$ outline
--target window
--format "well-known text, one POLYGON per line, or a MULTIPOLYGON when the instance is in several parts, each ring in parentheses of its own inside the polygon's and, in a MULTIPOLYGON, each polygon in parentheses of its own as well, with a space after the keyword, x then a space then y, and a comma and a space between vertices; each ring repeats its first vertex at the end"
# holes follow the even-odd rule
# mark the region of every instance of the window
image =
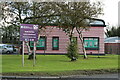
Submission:
MULTIPOLYGON (((41 36, 39 40, 38 39, 38 44, 36 45, 36 49, 39 50, 45 50, 46 48, 46 37, 45 36, 41 36)), ((33 46, 34 42, 32 41, 30 41, 30 46, 33 50, 33 46)))
POLYGON ((84 40, 84 46, 86 50, 98 50, 99 48, 99 38, 97 37, 91 37, 93 38, 89 37, 85 37, 83 38, 84 40))
POLYGON ((5 46, 8 48, 12 48, 12 46, 5 46))
POLYGON ((2 47, 4 46, 0 46, 0 49, 4 48, 2 47))
POLYGON ((52 40, 52 49, 55 50, 59 50, 59 37, 53 37, 52 40))

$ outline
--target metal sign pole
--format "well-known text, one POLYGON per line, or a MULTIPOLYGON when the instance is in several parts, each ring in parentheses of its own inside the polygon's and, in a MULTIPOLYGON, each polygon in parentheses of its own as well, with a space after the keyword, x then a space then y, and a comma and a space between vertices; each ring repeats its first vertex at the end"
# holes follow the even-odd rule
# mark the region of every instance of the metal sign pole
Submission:
POLYGON ((35 40, 34 43, 34 49, 33 53, 34 55, 33 60, 34 58, 33 66, 35 66, 35 53, 36 49, 35 40))
POLYGON ((23 40, 22 49, 22 65, 24 68, 24 42, 23 40))

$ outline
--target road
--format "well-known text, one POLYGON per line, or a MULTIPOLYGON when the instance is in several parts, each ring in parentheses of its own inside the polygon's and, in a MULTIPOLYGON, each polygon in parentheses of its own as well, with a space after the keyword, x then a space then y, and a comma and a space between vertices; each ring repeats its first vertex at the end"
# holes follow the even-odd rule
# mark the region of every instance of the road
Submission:
POLYGON ((115 74, 107 74, 93 75, 90 76, 86 75, 80 75, 82 76, 78 75, 68 76, 54 77, 31 77, 33 76, 29 77, 21 77, 19 76, 20 77, 15 76, 17 77, 13 76, 3 76, 3 79, 1 80, 120 80, 120 78, 118 78, 119 76, 117 73, 115 74))

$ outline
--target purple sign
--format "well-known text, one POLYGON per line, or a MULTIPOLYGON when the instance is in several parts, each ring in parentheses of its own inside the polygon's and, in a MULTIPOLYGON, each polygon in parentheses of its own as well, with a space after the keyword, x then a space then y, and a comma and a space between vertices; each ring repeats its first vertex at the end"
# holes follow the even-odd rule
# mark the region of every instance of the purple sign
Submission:
POLYGON ((20 30, 20 41, 38 41, 38 25, 30 24, 21 24, 20 27, 21 25, 20 30))

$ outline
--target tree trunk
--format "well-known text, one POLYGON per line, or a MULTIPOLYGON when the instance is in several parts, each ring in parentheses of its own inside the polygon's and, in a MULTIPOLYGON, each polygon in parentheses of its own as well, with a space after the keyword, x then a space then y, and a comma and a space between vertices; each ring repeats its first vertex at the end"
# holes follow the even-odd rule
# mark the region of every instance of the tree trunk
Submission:
POLYGON ((73 27, 70 33, 69 37, 70 43, 72 43, 73 33, 74 27, 73 27))
MULTIPOLYGON (((28 43, 26 44, 28 49, 28 59, 31 60, 34 58, 34 51, 36 55, 36 46, 37 45, 39 41, 38 41, 35 43, 35 45, 32 52, 28 43)), ((39 32, 38 39, 39 40, 40 38, 40 34, 39 32)), ((35 55, 35 60, 36 58, 36 57, 35 55)))
POLYGON ((26 44, 28 52, 28 59, 31 60, 33 59, 33 51, 31 51, 30 47, 28 43, 28 41, 26 44))
POLYGON ((85 60, 87 58, 86 51, 84 45, 82 34, 79 34, 79 38, 82 44, 82 48, 84 55, 85 60))
POLYGON ((82 44, 82 48, 84 55, 84 59, 87 58, 86 50, 85 49, 83 39, 82 35, 82 31, 85 29, 83 27, 79 32, 79 29, 77 27, 76 29, 79 35, 79 38, 82 44))
POLYGON ((29 60, 32 60, 33 58, 33 51, 28 57, 29 60))
MULTIPOLYGON (((74 43, 73 42, 73 36, 74 32, 73 34, 74 28, 75 27, 73 27, 69 36, 70 44, 74 43)), ((77 58, 73 56, 73 53, 72 56, 71 61, 76 61, 77 59, 77 58)))

